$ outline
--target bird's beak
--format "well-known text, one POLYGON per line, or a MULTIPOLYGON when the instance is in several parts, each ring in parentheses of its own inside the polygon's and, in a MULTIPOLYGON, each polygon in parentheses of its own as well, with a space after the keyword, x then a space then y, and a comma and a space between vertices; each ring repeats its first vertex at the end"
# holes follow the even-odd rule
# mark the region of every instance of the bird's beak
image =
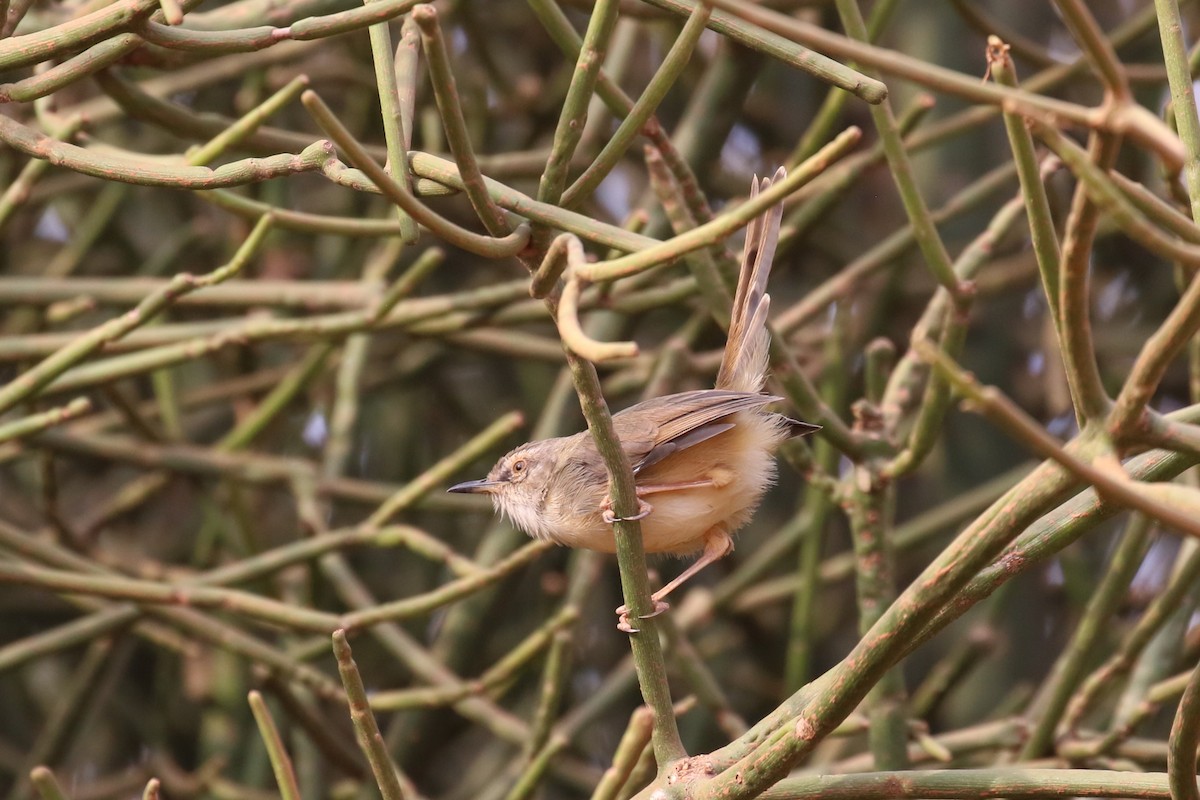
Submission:
POLYGON ((449 487, 447 491, 453 493, 492 493, 500 483, 499 481, 493 481, 486 479, 463 482, 449 487))
POLYGON ((803 422, 789 418, 787 420, 791 428, 790 435, 794 437, 799 436, 807 436, 821 430, 822 426, 815 424, 803 422))

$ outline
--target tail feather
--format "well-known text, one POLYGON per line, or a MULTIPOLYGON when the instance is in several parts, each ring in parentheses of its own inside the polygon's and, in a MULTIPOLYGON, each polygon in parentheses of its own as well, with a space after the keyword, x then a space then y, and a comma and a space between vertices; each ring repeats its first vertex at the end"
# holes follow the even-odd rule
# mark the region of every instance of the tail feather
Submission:
MULTIPOLYGON (((752 392, 762 391, 768 362, 769 334, 766 325, 770 299, 766 288, 778 240, 783 208, 780 202, 751 222, 747 228, 745 245, 726 346, 717 378, 716 388, 752 392)), ((787 175, 781 166, 772 178, 754 179, 750 194, 751 198, 787 175)))

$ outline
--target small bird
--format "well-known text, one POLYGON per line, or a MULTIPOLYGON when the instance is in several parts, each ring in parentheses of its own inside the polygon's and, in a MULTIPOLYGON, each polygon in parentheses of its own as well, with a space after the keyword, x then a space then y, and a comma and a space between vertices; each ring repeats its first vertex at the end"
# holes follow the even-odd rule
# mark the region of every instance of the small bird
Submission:
MULTIPOLYGON (((749 223, 727 340, 714 388, 678 393, 646 400, 613 416, 614 429, 630 461, 635 476, 644 549, 651 553, 686 554, 703 551, 695 562, 652 596, 656 615, 669 608, 663 598, 709 564, 733 551, 732 534, 748 521, 776 476, 775 449, 789 437, 814 433, 820 427, 765 410, 766 406, 783 398, 762 393, 768 364, 769 334, 766 326, 770 297, 765 291, 779 235, 782 202, 749 223)), ((493 505, 531 537, 607 553, 616 552, 607 469, 587 430, 571 436, 524 443, 500 459, 485 479, 456 484, 447 491, 491 494, 493 505)), ((787 175, 781 167, 772 179, 753 180, 751 197, 787 175)), ((634 632, 626 605, 617 609, 619 630, 634 632)))

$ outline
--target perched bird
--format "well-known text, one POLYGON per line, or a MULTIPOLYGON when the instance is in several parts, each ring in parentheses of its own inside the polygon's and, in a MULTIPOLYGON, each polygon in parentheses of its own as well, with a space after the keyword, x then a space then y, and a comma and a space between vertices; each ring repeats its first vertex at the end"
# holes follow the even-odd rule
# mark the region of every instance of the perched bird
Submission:
MULTIPOLYGON (((783 206, 779 203, 749 224, 725 351, 714 388, 673 394, 643 401, 613 416, 614 429, 631 463, 636 482, 645 552, 687 554, 702 550, 700 557, 677 577, 653 595, 657 615, 668 607, 663 598, 707 565, 733 550, 732 534, 749 520, 776 475, 775 450, 789 437, 811 433, 820 427, 767 411, 764 407, 782 398, 762 393, 768 363, 769 335, 766 325, 770 299, 765 290, 779 234, 783 206)), ((500 459, 485 479, 456 484, 449 491, 491 494, 494 506, 529 535, 563 545, 610 553, 616 551, 607 470, 589 431, 523 444, 500 459)), ((620 630, 633 632, 625 605, 617 609, 620 630)), ((771 185, 773 179, 754 180, 751 197, 771 185)), ((780 167, 773 180, 781 180, 786 173, 780 167)))

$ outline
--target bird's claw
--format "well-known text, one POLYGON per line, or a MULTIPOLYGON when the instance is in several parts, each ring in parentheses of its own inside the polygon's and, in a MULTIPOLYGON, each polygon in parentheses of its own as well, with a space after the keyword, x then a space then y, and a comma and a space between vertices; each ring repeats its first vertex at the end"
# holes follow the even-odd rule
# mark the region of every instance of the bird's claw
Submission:
MULTIPOLYGON (((630 610, 627 605, 622 605, 615 610, 618 617, 617 629, 626 633, 637 633, 640 629, 633 627, 629 619, 630 610)), ((637 619, 648 619, 659 615, 670 609, 670 604, 664 600, 654 599, 655 606, 653 611, 647 614, 639 615, 637 619)))
POLYGON ((621 521, 637 521, 646 518, 653 510, 653 506, 640 498, 638 500, 639 506, 639 510, 637 514, 625 517, 616 516, 611 507, 611 499, 607 497, 602 505, 602 518, 605 523, 611 525, 621 521))

